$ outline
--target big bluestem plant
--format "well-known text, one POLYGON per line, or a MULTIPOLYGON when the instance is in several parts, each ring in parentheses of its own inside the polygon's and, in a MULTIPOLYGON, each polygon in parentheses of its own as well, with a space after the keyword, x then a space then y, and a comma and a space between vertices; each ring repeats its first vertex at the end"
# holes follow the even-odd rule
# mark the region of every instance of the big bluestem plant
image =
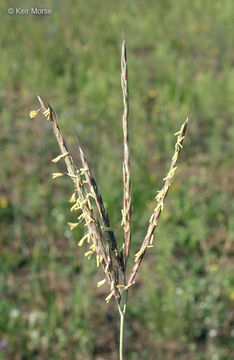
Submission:
POLYGON ((177 138, 175 149, 168 174, 164 179, 164 184, 161 190, 157 194, 155 198, 155 208, 150 218, 146 235, 139 250, 135 255, 134 263, 129 275, 127 278, 127 272, 129 253, 131 242, 131 183, 130 170, 129 137, 128 123, 129 119, 129 100, 126 44, 124 39, 122 43, 121 66, 121 81, 123 97, 123 115, 122 119, 123 131, 123 207, 122 212, 123 242, 119 251, 116 238, 96 182, 93 176, 83 151, 79 145, 79 152, 82 166, 78 168, 75 164, 67 146, 59 125, 57 116, 53 108, 49 105, 38 95, 40 107, 37 111, 33 110, 29 113, 31 118, 35 118, 40 110, 47 120, 51 122, 60 150, 60 154, 51 161, 56 163, 63 159, 65 161, 67 172, 63 173, 53 173, 51 178, 55 179, 65 175, 71 178, 74 186, 74 192, 70 198, 71 207, 71 211, 77 214, 77 222, 67 222, 72 231, 82 222, 85 229, 85 235, 79 241, 77 245, 87 247, 83 255, 89 259, 95 256, 97 267, 103 268, 104 278, 97 283, 98 288, 106 282, 109 286, 110 290, 105 299, 108 304, 112 297, 116 300, 120 318, 119 359, 123 360, 124 356, 124 324, 127 307, 128 295, 128 289, 135 284, 135 279, 141 263, 147 250, 153 248, 153 239, 160 215, 163 210, 164 202, 174 177, 177 167, 178 158, 181 151, 189 118, 188 116, 181 128, 176 134, 177 138))

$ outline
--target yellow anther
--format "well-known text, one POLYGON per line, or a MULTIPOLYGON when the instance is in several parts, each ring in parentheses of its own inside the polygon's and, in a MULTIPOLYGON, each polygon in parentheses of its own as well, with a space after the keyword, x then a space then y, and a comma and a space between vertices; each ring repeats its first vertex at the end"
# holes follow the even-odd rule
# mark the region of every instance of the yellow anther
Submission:
POLYGON ((60 155, 53 159, 52 158, 52 162, 56 163, 62 159, 63 158, 67 156, 68 155, 70 154, 67 152, 65 153, 60 155))
POLYGON ((131 283, 124 287, 125 289, 126 290, 130 288, 133 284, 134 283, 131 283))
POLYGON ((105 268, 104 271, 106 274, 109 268, 109 263, 107 263, 105 268))
POLYGON ((144 247, 138 251, 135 255, 135 262, 137 262, 141 256, 145 251, 145 247, 144 247))
POLYGON ((108 232, 112 231, 112 228, 110 227, 101 226, 102 229, 108 232))
POLYGON ((31 110, 33 111, 30 111, 29 115, 31 119, 35 118, 38 114, 39 113, 35 110, 31 110))
POLYGON ((86 214, 86 216, 89 221, 89 223, 94 222, 96 221, 88 214, 86 214))
POLYGON ((96 250, 96 244, 93 243, 90 247, 90 248, 94 253, 96 250))
POLYGON ((84 254, 85 258, 86 256, 89 260, 93 254, 93 251, 88 251, 84 254))
POLYGON ((103 280, 102 280, 97 283, 97 287, 100 287, 106 283, 106 279, 105 279, 103 280))
POLYGON ((51 112, 49 108, 43 112, 43 115, 48 119, 46 120, 50 120, 51 114, 51 112))
POLYGON ((111 292, 105 299, 105 300, 108 304, 111 299, 113 295, 111 292))
POLYGON ((74 192, 70 198, 69 201, 71 203, 75 203, 76 201, 76 193, 74 192))
POLYGON ((74 223, 68 222, 67 223, 69 226, 71 230, 72 230, 78 226, 78 223, 74 223))
POLYGON ((87 239, 87 242, 89 242, 89 235, 90 237, 89 233, 84 236, 82 238, 78 243, 78 246, 82 246, 83 245, 85 240, 87 239))
POLYGON ((52 175, 52 179, 55 179, 64 175, 63 173, 53 173, 52 175))
POLYGON ((122 209, 121 208, 122 218, 121 226, 125 226, 126 222, 126 214, 124 210, 122 209))
POLYGON ((80 174, 83 175, 86 173, 87 173, 88 169, 89 168, 81 168, 80 170, 80 174))
POLYGON ((93 208, 89 199, 90 198, 87 198, 87 202, 89 210, 91 210, 92 212, 93 208))
POLYGON ((149 245, 145 248, 148 249, 155 247, 152 245, 149 245))
POLYGON ((72 211, 70 212, 75 211, 80 209, 79 203, 76 202, 71 208, 70 211, 72 211))
POLYGON ((78 218, 78 220, 82 220, 84 218, 84 214, 82 213, 78 218))

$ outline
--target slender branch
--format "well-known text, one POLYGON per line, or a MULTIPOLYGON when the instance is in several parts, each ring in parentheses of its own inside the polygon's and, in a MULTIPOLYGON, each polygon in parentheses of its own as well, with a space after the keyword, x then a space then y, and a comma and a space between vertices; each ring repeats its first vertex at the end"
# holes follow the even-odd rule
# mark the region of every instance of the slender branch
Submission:
POLYGON ((128 85, 127 62, 126 43, 124 39, 122 43, 121 68, 121 80, 123 96, 123 103, 124 107, 123 116, 123 137, 124 149, 123 172, 124 196, 123 204, 122 219, 122 223, 124 234, 124 240, 125 262, 125 269, 129 255, 129 251, 131 240, 131 231, 130 227, 131 213, 131 195, 130 190, 131 186, 130 169, 129 141, 128 121, 129 113, 129 96, 128 85))
POLYGON ((59 126, 57 117, 54 111, 51 106, 47 105, 42 98, 39 96, 37 96, 44 114, 47 118, 53 124, 53 128, 54 132, 68 171, 68 174, 72 179, 79 197, 83 212, 82 217, 85 220, 90 236, 94 243, 94 247, 96 252, 102 266, 108 282, 111 286, 111 290, 117 301, 119 302, 121 298, 118 287, 117 287, 115 274, 113 270, 112 261, 109 253, 107 253, 103 240, 102 233, 99 222, 96 218, 92 208, 90 208, 87 194, 81 175, 79 171, 76 167, 72 158, 69 152, 63 136, 59 126))
POLYGON ((104 229, 107 233, 110 240, 111 246, 114 253, 116 259, 122 271, 123 275, 125 274, 124 267, 123 259, 120 257, 114 233, 110 225, 110 223, 108 215, 105 209, 105 207, 101 196, 99 193, 98 188, 89 166, 82 150, 80 146, 79 147, 80 156, 82 163, 83 167, 87 170, 85 173, 88 184, 91 191, 95 199, 96 204, 102 220, 103 221, 104 229))
POLYGON ((177 167, 176 166, 180 152, 182 148, 183 141, 185 136, 187 125, 190 118, 188 115, 179 132, 174 135, 178 135, 177 140, 175 147, 175 151, 173 156, 168 174, 164 180, 165 182, 163 187, 161 191, 159 191, 156 197, 157 205, 149 221, 148 231, 140 249, 135 256, 135 264, 129 277, 128 282, 128 286, 131 286, 133 283, 138 270, 145 253, 148 248, 153 247, 152 242, 153 244, 153 235, 163 208, 164 201, 168 192, 174 176, 177 167))

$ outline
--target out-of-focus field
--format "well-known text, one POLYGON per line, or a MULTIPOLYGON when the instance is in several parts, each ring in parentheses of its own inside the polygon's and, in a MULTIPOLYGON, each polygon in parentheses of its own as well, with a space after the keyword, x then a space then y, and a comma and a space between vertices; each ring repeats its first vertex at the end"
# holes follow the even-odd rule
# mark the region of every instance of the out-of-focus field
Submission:
MULTIPOLYGON (((39 6, 54 9, 51 16, 7 15, 7 7, 19 6, 19 1, 1 2, 0 71, 0 137, 1 147, 0 194, 0 359, 15 360, 72 360, 117 360, 118 318, 114 302, 107 305, 103 301, 109 289, 96 289, 96 282, 102 278, 101 271, 97 274, 94 261, 85 259, 76 244, 82 235, 82 227, 70 232, 66 222, 73 220, 68 201, 73 189, 69 178, 51 179, 51 172, 64 171, 63 163, 55 164, 50 162, 59 152, 50 124, 40 116, 32 120, 28 115, 30 110, 38 108, 37 93, 52 103, 59 116, 61 127, 75 158, 78 159, 76 140, 78 136, 93 169, 120 244, 122 235, 120 224, 122 201, 122 97, 120 82, 120 56, 123 25, 128 49, 129 81, 131 106, 130 125, 132 176, 133 220, 132 255, 137 250, 145 234, 149 217, 155 205, 154 198, 168 169, 174 146, 176 132, 188 113, 193 112, 176 177, 167 199, 157 232, 157 246, 148 253, 141 267, 136 286, 130 291, 126 339, 126 359, 131 360, 230 360, 234 358, 234 300, 233 251, 234 223, 233 215, 234 175, 233 161, 234 151, 234 81, 233 0, 196 0, 94 1, 47 1, 39 1, 39 6)), ((20 7, 31 7, 33 2, 21 1, 20 7)))

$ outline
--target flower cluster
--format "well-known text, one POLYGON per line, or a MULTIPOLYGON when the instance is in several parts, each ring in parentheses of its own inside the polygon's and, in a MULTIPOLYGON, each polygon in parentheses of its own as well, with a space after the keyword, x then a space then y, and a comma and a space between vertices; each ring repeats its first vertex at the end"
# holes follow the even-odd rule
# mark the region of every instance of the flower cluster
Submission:
MULTIPOLYGON (((78 168, 75 165, 59 126, 57 117, 52 107, 48 105, 39 97, 40 108, 37 110, 32 110, 29 115, 34 119, 41 110, 44 117, 52 123, 54 132, 60 149, 60 154, 51 161, 56 163, 63 159, 66 165, 67 173, 58 172, 52 173, 52 178, 54 179, 67 175, 72 179, 74 186, 74 192, 70 198, 71 208, 71 212, 76 213, 76 222, 68 222, 68 225, 73 231, 82 221, 85 229, 84 237, 78 241, 78 247, 87 246, 83 255, 89 259, 95 256, 97 267, 103 267, 105 278, 97 283, 98 288, 107 282, 110 287, 110 294, 105 298, 108 303, 113 295, 119 303, 123 292, 126 303, 127 289, 135 283, 135 278, 140 265, 146 251, 153 247, 153 240, 154 234, 160 215, 163 210, 164 202, 172 182, 177 169, 177 163, 184 139, 189 117, 186 120, 177 134, 176 132, 177 140, 169 171, 167 175, 163 180, 164 184, 162 188, 156 195, 156 206, 150 218, 146 235, 139 250, 135 255, 135 262, 129 277, 127 281, 126 275, 126 271, 131 241, 131 187, 130 164, 128 120, 129 114, 129 101, 128 82, 127 63, 126 44, 124 40, 122 44, 121 67, 121 80, 123 96, 123 143, 124 147, 123 168, 123 188, 124 186, 122 217, 123 234, 124 239, 121 251, 119 253, 117 242, 112 228, 100 193, 85 156, 79 145, 79 151, 82 167, 78 168), (119 280, 119 273, 121 273, 123 282, 121 284, 119 280)), ((124 317, 124 309, 119 311, 124 317)))

